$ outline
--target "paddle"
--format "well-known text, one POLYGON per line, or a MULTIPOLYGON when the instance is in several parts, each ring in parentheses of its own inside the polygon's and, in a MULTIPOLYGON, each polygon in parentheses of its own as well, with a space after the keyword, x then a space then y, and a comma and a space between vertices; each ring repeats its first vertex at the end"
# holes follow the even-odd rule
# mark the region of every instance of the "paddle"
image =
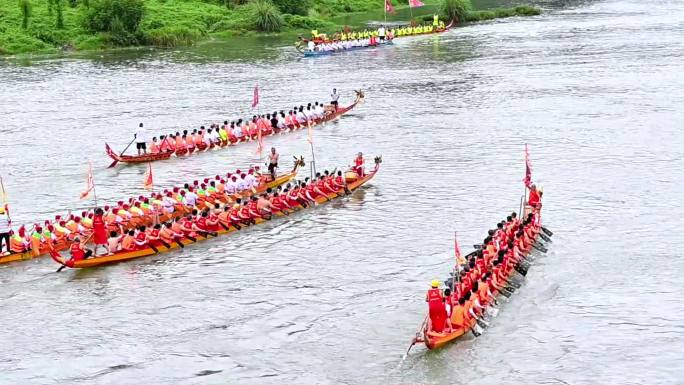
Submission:
POLYGON ((551 238, 550 238, 547 236, 542 232, 543 233, 539 233, 539 236, 546 242, 552 242, 551 238))
POLYGON ((553 236, 553 232, 547 229, 546 227, 542 226, 541 227, 541 228, 545 234, 549 236, 549 237, 553 236))
POLYGON ((503 295, 507 298, 511 298, 510 297, 512 294, 512 292, 506 291, 507 287, 504 286, 499 292, 499 293, 503 295))
POLYGON ((426 315, 421 325, 415 335, 409 347, 404 355, 401 361, 405 360, 413 346, 418 342, 418 338, 417 337, 421 331, 423 331, 429 316, 430 315, 426 315))
POLYGON ((536 244, 532 244, 533 248, 534 248, 539 251, 543 253, 547 253, 548 250, 544 247, 543 246, 539 246, 536 244))
POLYGON ((156 247, 155 247, 148 243, 148 245, 147 246, 154 251, 155 254, 160 252, 159 251, 156 247))
MULTIPOLYGON (((128 148, 132 145, 136 138, 134 137, 133 139, 119 155, 123 155, 128 148)), ((108 168, 112 168, 113 167, 119 162, 118 160, 114 160, 108 167, 108 168)))
POLYGON ((209 235, 210 235, 217 238, 218 234, 217 232, 207 231, 198 230, 197 232, 206 237, 207 239, 209 235))
POLYGON ((158 239, 158 240, 162 245, 168 249, 171 249, 171 245, 167 243, 163 240, 162 239, 158 239))
POLYGON ((515 271, 516 271, 522 275, 523 277, 526 276, 528 272, 527 270, 519 266, 521 265, 516 265, 515 267, 515 271))

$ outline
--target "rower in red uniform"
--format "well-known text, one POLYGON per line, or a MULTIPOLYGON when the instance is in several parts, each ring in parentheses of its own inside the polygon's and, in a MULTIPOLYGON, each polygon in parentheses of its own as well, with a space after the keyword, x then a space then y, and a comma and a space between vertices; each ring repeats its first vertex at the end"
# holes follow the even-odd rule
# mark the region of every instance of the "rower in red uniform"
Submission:
POLYGON ((359 177, 363 177, 365 175, 364 172, 364 162, 363 155, 360 151, 354 161, 354 164, 353 169, 357 174, 359 177))
POLYGON ((79 261, 89 257, 93 254, 91 250, 87 250, 81 242, 81 240, 77 235, 70 247, 71 260, 75 261, 79 261))
POLYGON ((144 248, 144 247, 148 245, 149 242, 147 237, 146 228, 145 226, 140 226, 136 235, 135 236, 135 243, 138 249, 144 248))
POLYGON ((535 183, 530 186, 528 198, 528 205, 534 208, 539 208, 540 202, 540 194, 538 190, 537 189, 535 183))
POLYGON ((429 312, 429 321, 428 330, 440 333, 444 330, 445 322, 447 318, 446 310, 441 290, 439 288, 439 281, 435 280, 431 282, 431 287, 428 291, 426 297, 426 302, 428 302, 429 312))
POLYGON ((208 213, 205 211, 203 211, 200 216, 198 216, 192 226, 192 229, 202 234, 206 234, 209 230, 208 217, 208 213))
POLYGON ((152 228, 148 229, 147 234, 147 240, 152 244, 157 245, 161 244, 160 239, 161 241, 161 231, 162 227, 161 224, 157 224, 152 228))

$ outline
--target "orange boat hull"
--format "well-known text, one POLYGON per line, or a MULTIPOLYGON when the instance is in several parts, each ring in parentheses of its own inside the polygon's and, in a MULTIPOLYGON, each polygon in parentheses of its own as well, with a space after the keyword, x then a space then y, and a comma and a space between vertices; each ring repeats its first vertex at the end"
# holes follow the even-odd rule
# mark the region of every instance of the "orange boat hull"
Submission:
MULTIPOLYGON (((201 146, 191 151, 184 149, 180 151, 154 154, 138 155, 121 155, 112 150, 110 146, 105 143, 105 149, 108 156, 115 161, 110 167, 118 163, 144 163, 153 161, 169 159, 173 154, 178 157, 191 155, 206 151, 208 146, 201 146)), ((362 91, 357 91, 357 97, 355 101, 348 106, 339 108, 333 113, 316 120, 313 126, 320 125, 336 119, 350 111, 363 101, 364 95, 362 91)), ((209 146, 209 148, 225 148, 257 139, 255 135, 254 137, 245 136, 234 142, 228 141, 218 145, 209 146)), ((290 126, 290 132, 306 128, 305 124, 298 126, 290 126)), ((264 136, 268 136, 277 135, 276 131, 264 136)))
MULTIPOLYGON (((28 251, 21 253, 13 253, 8 255, 0 256, 0 264, 29 260, 35 258, 48 255, 50 251, 50 247, 45 244, 37 254, 32 251, 28 251)), ((290 172, 277 176, 275 180, 266 183, 257 188, 257 193, 263 193, 269 188, 273 188, 288 182, 296 177, 297 173, 297 169, 296 168, 290 172)), ((66 250, 70 244, 67 240, 53 245, 52 248, 57 251, 66 250)), ((166 220, 172 219, 176 216, 183 213, 176 211, 177 215, 173 215, 161 219, 166 220)), ((246 197, 252 195, 252 191, 243 191, 241 194, 246 197)), ((149 225, 154 220, 151 218, 145 223, 141 223, 144 225, 149 225)))
MULTIPOLYGON (((57 252, 51 252, 50 254, 54 261, 64 266, 72 268, 86 268, 93 267, 125 261, 166 252, 180 247, 177 243, 172 243, 168 247, 161 245, 156 247, 156 252, 150 248, 146 248, 139 250, 124 252, 119 252, 112 255, 101 256, 77 261, 68 260, 63 257, 57 252)), ((374 177, 379 169, 379 164, 377 164, 374 170, 362 178, 353 183, 348 185, 348 189, 352 191, 357 189, 374 177)), ((327 199, 324 197, 317 197, 316 201, 322 204, 344 195, 345 191, 341 189, 334 193, 328 194, 327 199)), ((217 231, 217 235, 222 235, 238 231, 237 228, 231 227, 217 231)), ((184 239, 180 240, 185 246, 195 242, 189 239, 184 239)), ((197 235, 196 242, 202 241, 214 236, 208 237, 197 235)), ((281 212, 277 212, 272 215, 275 217, 281 217, 289 214, 285 214, 281 212)), ((302 210, 305 207, 297 206, 292 208, 293 212, 302 210)), ((268 221, 260 218, 256 220, 256 225, 268 221)))

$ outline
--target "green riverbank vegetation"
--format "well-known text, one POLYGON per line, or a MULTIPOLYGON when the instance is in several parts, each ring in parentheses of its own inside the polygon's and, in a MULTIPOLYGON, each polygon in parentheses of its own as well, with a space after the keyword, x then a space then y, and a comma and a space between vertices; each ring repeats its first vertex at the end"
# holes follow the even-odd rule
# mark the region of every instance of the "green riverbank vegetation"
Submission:
MULTIPOLYGON (((78 50, 93 50, 132 46, 150 46, 169 47, 189 44, 211 38, 227 39, 232 36, 262 33, 306 33, 313 29, 324 31, 338 30, 343 27, 334 21, 336 17, 351 13, 376 12, 383 9, 383 0, 0 0, 0 55, 27 53, 49 53, 78 50)), ((479 21, 503 17, 536 15, 540 12, 537 8, 524 6, 512 8, 474 10, 469 0, 425 0, 426 9, 438 10, 444 20, 454 18, 460 22, 479 21)), ((397 9, 405 8, 408 0, 393 0, 397 9)), ((431 20, 432 16, 417 12, 417 19, 431 20)))

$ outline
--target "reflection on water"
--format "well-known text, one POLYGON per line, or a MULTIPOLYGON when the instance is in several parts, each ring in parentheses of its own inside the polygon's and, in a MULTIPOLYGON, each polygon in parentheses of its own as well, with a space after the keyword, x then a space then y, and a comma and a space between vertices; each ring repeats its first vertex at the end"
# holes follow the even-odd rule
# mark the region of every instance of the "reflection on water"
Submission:
MULTIPOLYGON (((123 149, 139 121, 161 131, 190 128, 249 112, 254 83, 259 82, 264 109, 324 99, 335 86, 351 101, 354 89, 366 89, 366 103, 338 122, 314 130, 317 168, 346 167, 356 152, 383 156, 382 170, 367 188, 340 201, 177 251, 95 270, 54 272, 57 266, 46 258, 0 267, 0 322, 7 330, 0 346, 0 384, 278 384, 613 383, 677 384, 684 376, 677 347, 684 345, 681 278, 684 266, 677 253, 684 245, 679 233, 684 210, 682 110, 684 102, 682 2, 609 1, 577 4, 533 18, 518 18, 464 27, 442 35, 400 40, 392 47, 312 60, 297 60, 288 48, 233 48, 218 42, 177 50, 130 50, 87 57, 0 64, 0 167, 17 222, 28 222, 93 203, 78 201, 88 159, 94 163, 98 198, 106 202, 143 192, 144 165, 107 169, 104 142, 123 149), (475 243, 506 213, 517 208, 523 171, 522 146, 530 142, 535 180, 545 187, 545 223, 556 233, 548 255, 538 257, 523 287, 510 299, 482 338, 469 337, 443 351, 427 353, 419 346, 401 366, 399 361, 426 310, 422 298, 428 282, 449 272, 455 230, 464 245, 475 243)), ((249 145, 153 164, 158 188, 260 162, 253 146, 249 145)), ((286 157, 311 154, 305 131, 266 139, 286 157)))

